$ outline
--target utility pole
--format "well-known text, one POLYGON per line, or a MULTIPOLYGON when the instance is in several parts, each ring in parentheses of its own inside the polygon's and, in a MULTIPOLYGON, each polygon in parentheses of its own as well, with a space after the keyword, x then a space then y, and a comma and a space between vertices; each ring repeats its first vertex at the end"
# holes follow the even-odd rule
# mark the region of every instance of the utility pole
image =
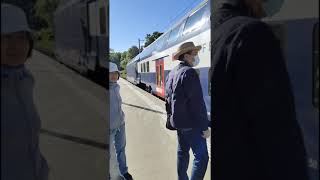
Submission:
POLYGON ((139 37, 138 41, 139 49, 139 54, 141 51, 141 49, 140 42, 143 41, 145 40, 141 40, 139 37))

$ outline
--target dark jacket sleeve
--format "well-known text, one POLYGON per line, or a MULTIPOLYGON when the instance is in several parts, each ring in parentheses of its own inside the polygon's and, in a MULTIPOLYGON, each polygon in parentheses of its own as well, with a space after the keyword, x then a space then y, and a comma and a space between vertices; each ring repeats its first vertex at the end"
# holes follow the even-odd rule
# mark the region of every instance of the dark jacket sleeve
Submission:
POLYGON ((196 121, 196 126, 201 128, 203 130, 207 130, 209 125, 209 124, 206 107, 204 102, 202 90, 200 81, 199 77, 197 73, 193 68, 188 68, 183 75, 182 81, 183 89, 185 93, 187 100, 187 106, 189 107, 190 113, 196 121))
POLYGON ((235 62, 235 78, 237 93, 248 121, 250 128, 249 130, 252 134, 253 142, 257 145, 261 155, 261 160, 267 176, 271 179, 276 180, 285 179, 298 180, 307 179, 306 153, 301 130, 295 115, 295 109, 293 93, 288 74, 285 61, 282 55, 280 44, 269 27, 265 24, 261 22, 257 22, 247 25, 238 35, 239 37, 234 46, 231 53, 235 62))
POLYGON ((170 96, 171 92, 168 91, 171 91, 170 86, 171 86, 171 82, 169 80, 170 74, 166 77, 165 82, 166 87, 165 96, 165 106, 167 114, 168 115, 170 116, 172 112, 171 111, 171 107, 170 96))

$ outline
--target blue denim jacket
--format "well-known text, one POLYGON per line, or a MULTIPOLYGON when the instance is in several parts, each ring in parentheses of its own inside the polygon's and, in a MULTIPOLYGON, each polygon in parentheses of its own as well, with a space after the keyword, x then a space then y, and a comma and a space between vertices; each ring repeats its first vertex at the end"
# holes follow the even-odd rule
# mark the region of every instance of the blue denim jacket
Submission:
POLYGON ((26 69, 24 66, 12 67, 6 67, 1 64, 1 179, 6 179, 11 180, 15 179, 34 180, 44 180, 48 178, 48 166, 46 161, 40 152, 39 145, 39 141, 40 119, 33 101, 33 94, 34 80, 31 74, 26 69))
POLYGON ((124 124, 124 118, 125 116, 121 106, 122 104, 122 100, 120 94, 120 86, 116 83, 109 83, 110 107, 110 130, 112 130, 118 128, 123 124, 124 124))

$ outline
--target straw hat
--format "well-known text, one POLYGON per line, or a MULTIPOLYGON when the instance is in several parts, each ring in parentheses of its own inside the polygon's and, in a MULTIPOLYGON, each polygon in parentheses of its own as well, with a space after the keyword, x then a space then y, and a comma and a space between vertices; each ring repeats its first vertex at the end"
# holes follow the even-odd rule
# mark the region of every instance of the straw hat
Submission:
POLYGON ((193 42, 187 42, 185 43, 184 43, 181 45, 180 46, 177 51, 177 52, 173 54, 173 58, 174 60, 178 60, 179 56, 187 52, 192 51, 199 51, 201 48, 200 44, 199 46, 195 46, 193 42))

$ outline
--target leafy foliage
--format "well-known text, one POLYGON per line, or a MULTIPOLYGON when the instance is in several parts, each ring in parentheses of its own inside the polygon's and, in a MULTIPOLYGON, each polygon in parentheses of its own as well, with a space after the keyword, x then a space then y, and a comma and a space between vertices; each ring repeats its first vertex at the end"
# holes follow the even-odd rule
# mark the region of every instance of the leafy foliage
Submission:
POLYGON ((128 49, 127 55, 127 59, 130 60, 137 56, 139 53, 139 48, 136 46, 132 46, 132 47, 128 49))
POLYGON ((109 54, 109 58, 110 62, 115 62, 113 63, 117 64, 118 67, 120 67, 120 65, 121 53, 119 52, 110 52, 109 54))
POLYGON ((153 32, 152 36, 151 34, 147 34, 145 38, 145 42, 144 47, 146 47, 156 40, 156 39, 162 35, 164 33, 161 33, 157 31, 155 32, 153 32))
POLYGON ((36 19, 37 17, 40 21, 44 21, 47 23, 47 27, 42 27, 44 28, 48 28, 49 26, 50 30, 53 26, 54 13, 57 8, 59 4, 59 0, 37 0, 35 6, 35 13, 36 19))

